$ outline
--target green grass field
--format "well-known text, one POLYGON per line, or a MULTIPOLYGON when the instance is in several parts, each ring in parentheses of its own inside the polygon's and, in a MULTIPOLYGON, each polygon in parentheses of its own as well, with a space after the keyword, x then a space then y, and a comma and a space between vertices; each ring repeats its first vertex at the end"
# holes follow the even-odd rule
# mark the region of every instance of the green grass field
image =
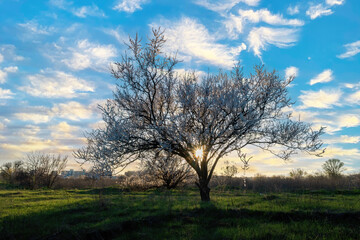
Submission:
POLYGON ((100 195, 98 189, 88 190, 0 190, 0 239, 7 239, 360 239, 360 191, 346 192, 310 192, 299 194, 288 193, 274 194, 244 193, 236 190, 227 192, 214 190, 210 193, 213 200, 209 203, 201 203, 198 192, 194 190, 130 192, 124 192, 115 188, 107 188, 100 195))

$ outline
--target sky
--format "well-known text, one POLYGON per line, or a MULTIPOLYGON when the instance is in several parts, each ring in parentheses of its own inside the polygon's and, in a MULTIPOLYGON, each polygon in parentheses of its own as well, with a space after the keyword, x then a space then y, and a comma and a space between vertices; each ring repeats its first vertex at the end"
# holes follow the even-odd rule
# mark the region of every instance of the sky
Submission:
MULTIPOLYGON (((291 110, 296 118, 313 124, 313 128, 326 127, 326 134, 322 136, 326 150, 324 156, 320 158, 300 153, 286 162, 258 149, 250 148, 243 150, 252 157, 249 174, 286 175, 294 168, 301 168, 310 173, 320 171, 323 163, 330 158, 337 158, 344 162, 348 173, 358 173, 360 169, 360 0, 296 0, 292 1, 272 0, 194 0, 175 1, 161 0, 139 0, 79 1, 57 0, 42 1, 0 0, 0 164, 21 159, 28 153, 34 151, 67 154, 70 160, 67 168, 79 168, 71 153, 86 144, 84 134, 101 125, 101 114, 97 106, 112 96, 116 82, 109 72, 111 62, 120 61, 122 55, 127 49, 125 43, 137 33, 144 39, 151 34, 151 28, 160 27, 165 30, 166 43, 165 52, 176 53, 181 62, 176 71, 196 70, 200 75, 207 72, 216 73, 221 69, 227 71, 238 61, 243 65, 245 74, 250 74, 255 64, 264 64, 266 69, 275 70, 284 78, 295 75, 295 79, 289 89, 290 96, 295 103, 291 110)), ((224 158, 237 166, 241 166, 235 153, 224 158)))

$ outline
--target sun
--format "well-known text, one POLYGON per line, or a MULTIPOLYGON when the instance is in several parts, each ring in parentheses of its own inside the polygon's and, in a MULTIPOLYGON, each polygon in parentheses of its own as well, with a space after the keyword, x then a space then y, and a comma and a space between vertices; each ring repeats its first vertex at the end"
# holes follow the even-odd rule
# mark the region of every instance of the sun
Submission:
POLYGON ((195 156, 197 159, 201 159, 203 155, 203 148, 199 148, 195 150, 195 156))

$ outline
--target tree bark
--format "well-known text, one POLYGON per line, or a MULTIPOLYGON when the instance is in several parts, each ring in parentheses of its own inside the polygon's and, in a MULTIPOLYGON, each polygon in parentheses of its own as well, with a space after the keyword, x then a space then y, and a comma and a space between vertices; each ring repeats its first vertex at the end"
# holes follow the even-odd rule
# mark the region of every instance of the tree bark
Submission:
POLYGON ((198 184, 196 181, 196 184, 198 187, 200 191, 201 200, 205 202, 211 201, 210 200, 210 188, 208 187, 208 183, 200 180, 198 184))

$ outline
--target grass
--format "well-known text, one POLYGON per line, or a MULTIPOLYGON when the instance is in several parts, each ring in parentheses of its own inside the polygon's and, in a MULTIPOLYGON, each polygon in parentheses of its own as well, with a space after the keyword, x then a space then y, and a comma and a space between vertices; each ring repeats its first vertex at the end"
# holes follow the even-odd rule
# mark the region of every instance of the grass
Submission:
POLYGON ((116 188, 107 188, 102 191, 98 189, 80 190, 22 190, 16 189, 0 190, 0 239, 360 239, 360 191, 334 192, 305 192, 300 194, 290 193, 273 194, 245 193, 236 190, 223 192, 213 190, 211 194, 212 201, 208 203, 201 203, 198 191, 192 190, 129 192, 124 192, 116 188))

